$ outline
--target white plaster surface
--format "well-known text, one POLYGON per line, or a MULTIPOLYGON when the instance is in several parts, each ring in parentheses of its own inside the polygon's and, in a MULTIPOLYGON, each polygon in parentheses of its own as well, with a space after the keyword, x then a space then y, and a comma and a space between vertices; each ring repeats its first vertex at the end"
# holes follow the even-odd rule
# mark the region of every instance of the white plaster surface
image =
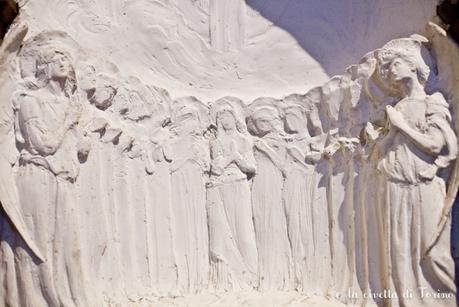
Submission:
POLYGON ((307 1, 299 0, 177 0, 165 1, 131 0, 90 1, 33 0, 23 2, 23 12, 33 32, 50 29, 67 31, 77 42, 116 64, 124 74, 137 76, 144 81, 171 90, 171 96, 195 95, 203 101, 214 100, 227 95, 236 95, 243 100, 251 100, 264 95, 280 97, 296 92, 303 93, 312 87, 320 85, 333 75, 340 74, 347 66, 357 62, 364 53, 379 47, 391 39, 423 32, 425 25, 434 14, 437 0, 370 0, 366 1, 344 0, 307 1))
POLYGON ((0 306, 375 306, 455 306, 454 266, 450 254, 450 210, 458 184, 458 132, 457 47, 437 24, 427 24, 436 2, 430 1, 303 2, 299 1, 30 1, 21 2, 21 13, 0 47, 0 200, 3 208, 0 220, 0 306), (408 290, 414 297, 402 296, 408 290))

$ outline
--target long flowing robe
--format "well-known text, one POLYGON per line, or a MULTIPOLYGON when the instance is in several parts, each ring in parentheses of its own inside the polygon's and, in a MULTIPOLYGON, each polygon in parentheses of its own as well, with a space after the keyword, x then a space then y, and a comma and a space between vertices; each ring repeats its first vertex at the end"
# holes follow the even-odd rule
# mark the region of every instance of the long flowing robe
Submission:
MULTIPOLYGON (((301 291, 308 294, 325 295, 330 282, 328 276, 331 272, 328 216, 326 198, 323 192, 319 187, 320 177, 316 171, 314 165, 302 163, 290 155, 287 155, 287 172, 283 192, 287 221, 288 233, 291 246, 296 288, 301 291)), ((303 154, 309 150, 310 137, 297 140, 294 140, 294 144, 303 154)))
MULTIPOLYGON (((258 150, 255 150, 255 157, 257 164, 257 174, 253 177, 252 192, 252 203, 253 209, 255 230, 258 250, 258 271, 260 282, 259 289, 263 291, 270 290, 286 290, 294 288, 293 283, 292 260, 291 252, 287 228, 287 223, 282 196, 282 191, 284 184, 284 179, 281 171, 266 154, 258 150)), ((266 142, 269 147, 276 151, 281 158, 285 160, 285 141, 270 136, 266 136, 261 140, 266 142)))
POLYGON ((70 105, 69 98, 52 96, 43 89, 33 93, 26 93, 21 97, 17 119, 17 132, 23 138, 24 144, 21 152, 17 180, 20 208, 29 231, 45 259, 44 263, 39 261, 22 245, 18 244, 16 261, 17 269, 16 274, 19 286, 21 306, 46 306, 50 305, 85 306, 98 301, 87 284, 80 247, 80 238, 78 216, 78 208, 75 204, 75 199, 73 183, 78 176, 78 165, 76 147, 78 140, 77 132, 72 129, 68 130, 61 136, 56 132, 61 130, 70 105))
MULTIPOLYGON (((213 174, 207 190, 207 206, 209 222, 211 275, 211 282, 217 289, 232 290, 253 288, 256 284, 257 262, 257 253, 251 201, 250 189, 246 174, 233 162, 225 167, 221 165, 224 161, 226 152, 225 147, 219 139, 212 143, 211 149, 213 174)), ((247 165, 255 169, 255 163, 251 143, 243 137, 239 137, 241 147, 238 151, 247 165)))
MULTIPOLYGON (((455 306, 454 265, 449 250, 450 226, 448 222, 438 237, 437 227, 444 213, 442 205, 446 194, 444 178, 437 176, 430 180, 422 177, 421 173, 434 164, 436 156, 420 150, 412 139, 399 130, 391 129, 386 140, 387 145, 378 166, 384 177, 383 207, 385 227, 382 239, 387 242, 388 278, 386 285, 399 294, 398 303, 402 306, 429 306, 433 304, 444 306, 455 306), (437 299, 427 296, 438 292, 452 294, 454 298, 444 299, 437 299), (412 297, 407 298, 402 295, 407 292, 412 293, 412 297)), ((425 99, 407 98, 399 102, 396 107, 404 116, 411 128, 427 135, 441 135, 445 137, 454 134, 448 121, 449 113, 446 101, 443 106, 438 102, 439 96, 427 96, 425 99)))
POLYGON ((178 138, 175 143, 171 145, 175 158, 175 162, 181 164, 171 171, 171 200, 173 216, 173 233, 177 270, 177 290, 181 293, 195 293, 207 287, 209 271, 209 252, 208 227, 206 207, 205 173, 208 162, 208 146, 200 136, 186 136, 182 138, 178 138))

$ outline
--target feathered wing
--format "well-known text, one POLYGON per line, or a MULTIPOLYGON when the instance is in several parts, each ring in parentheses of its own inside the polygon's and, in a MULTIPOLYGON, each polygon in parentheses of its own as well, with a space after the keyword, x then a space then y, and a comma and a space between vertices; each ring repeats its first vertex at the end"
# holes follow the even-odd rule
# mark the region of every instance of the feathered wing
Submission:
POLYGON ((15 119, 14 109, 12 101, 13 96, 17 83, 18 73, 16 64, 17 54, 23 40, 27 33, 28 29, 25 24, 16 23, 12 27, 0 47, 0 153, 0 202, 3 210, 21 237, 34 254, 42 261, 44 261, 42 254, 32 239, 26 225, 20 209, 19 199, 13 172, 13 164, 17 161, 18 153, 15 143, 14 123, 15 119))
MULTIPOLYGON (((456 135, 459 135, 459 89, 457 86, 457 80, 459 80, 459 48, 456 43, 449 38, 444 30, 432 23, 428 23, 427 30, 432 50, 437 60, 438 76, 440 85, 440 89, 448 99, 450 104, 450 109, 453 115, 452 121, 454 125, 453 127, 456 135)), ((447 187, 447 194, 442 216, 438 224, 437 231, 437 235, 430 246, 434 246, 446 223, 457 193, 459 186, 459 160, 457 159, 452 164, 447 187)))

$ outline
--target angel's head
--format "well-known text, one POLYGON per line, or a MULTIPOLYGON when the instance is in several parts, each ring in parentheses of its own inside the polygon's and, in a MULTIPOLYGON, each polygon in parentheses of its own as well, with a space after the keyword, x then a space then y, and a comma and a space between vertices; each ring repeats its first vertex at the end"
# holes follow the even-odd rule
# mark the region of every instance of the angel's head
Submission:
POLYGON ((73 67, 72 67, 70 55, 58 50, 56 50, 46 55, 46 61, 48 65, 49 72, 49 76, 51 79, 56 78, 65 78, 73 71, 73 67))
POLYGON ((255 110, 248 122, 251 131, 255 134, 259 136, 263 136, 269 133, 277 132, 281 133, 282 129, 282 120, 281 116, 279 112, 276 108, 269 106, 263 106, 255 110))
POLYGON ((307 122, 308 120, 307 115, 307 111, 304 105, 301 104, 302 96, 297 94, 293 94, 284 98, 284 102, 285 104, 283 108, 284 116, 284 120, 285 130, 289 133, 303 133, 307 131, 307 122))
POLYGON ((382 86, 394 94, 403 95, 406 89, 415 87, 422 91, 425 88, 431 72, 429 65, 429 54, 423 46, 421 42, 413 38, 407 39, 399 39, 390 42, 380 49, 374 52, 378 65, 378 76, 382 86))
POLYGON ((178 136, 182 136, 188 134, 199 134, 201 131, 200 126, 200 116, 199 111, 195 108, 191 106, 183 106, 182 108, 178 109, 174 115, 173 123, 171 128, 178 136))
POLYGON ((210 116, 213 124, 217 129, 217 134, 221 134, 237 132, 244 134, 248 133, 247 132, 247 127, 245 121, 245 106, 242 100, 235 97, 228 96, 221 98, 211 104, 210 112, 210 116))
POLYGON ((391 85, 397 87, 399 83, 409 79, 415 80, 424 87, 426 83, 429 74, 429 70, 423 65, 418 65, 412 60, 408 57, 398 56, 400 57, 395 57, 389 62, 387 75, 389 81, 391 85))
POLYGON ((70 54, 65 50, 57 48, 45 49, 40 55, 37 60, 36 73, 36 77, 39 82, 37 82, 45 87, 51 80, 60 81, 63 86, 63 89, 68 90, 73 92, 75 88, 76 84, 75 72, 73 66, 73 60, 70 54))
POLYGON ((220 110, 217 114, 217 126, 220 132, 221 129, 227 131, 235 131, 237 128, 237 120, 235 115, 233 111, 229 108, 227 108, 220 110))

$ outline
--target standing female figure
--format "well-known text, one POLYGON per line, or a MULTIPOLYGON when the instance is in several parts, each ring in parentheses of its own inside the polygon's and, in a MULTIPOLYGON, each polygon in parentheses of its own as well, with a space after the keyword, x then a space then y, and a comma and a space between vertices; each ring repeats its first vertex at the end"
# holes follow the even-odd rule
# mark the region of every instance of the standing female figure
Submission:
MULTIPOLYGON (((42 43, 35 54, 35 58, 26 58, 36 64, 34 73, 30 80, 35 86, 27 86, 18 92, 15 99, 16 113, 16 138, 20 151, 17 185, 20 196, 20 206, 28 229, 44 258, 43 262, 38 261, 25 250, 19 249, 17 260, 19 289, 25 292, 20 295, 21 306, 86 306, 91 303, 98 304, 96 298, 91 296, 83 265, 78 217, 79 208, 75 204, 75 189, 74 185, 79 173, 79 163, 88 152, 80 146, 82 137, 76 128, 83 107, 77 100, 75 76, 70 54, 59 44, 48 43, 44 45, 45 37, 37 36, 35 41, 42 43)), ((31 56, 26 53, 29 49, 24 47, 24 57, 31 56)))
MULTIPOLYGON (((453 262, 449 253, 450 236, 449 223, 443 224, 447 212, 443 212, 443 204, 446 196, 445 181, 440 170, 447 167, 456 157, 458 150, 457 139, 451 127, 451 115, 446 101, 440 92, 429 96, 424 89, 430 70, 421 56, 421 43, 405 39, 391 42, 381 50, 378 56, 380 71, 392 90, 401 98, 394 106, 386 106, 388 132, 377 144, 379 150, 378 161, 378 169, 382 175, 382 210, 385 229, 383 240, 387 242, 386 251, 387 267, 391 269, 384 275, 386 286, 401 294, 408 290, 414 294, 412 298, 399 297, 399 305, 404 306, 429 306, 434 302, 425 293, 445 292, 455 293, 453 262)), ((454 306, 455 300, 435 300, 435 304, 454 306)))
POLYGON ((270 98, 260 98, 252 103, 250 115, 248 119, 249 130, 257 137, 254 144, 255 158, 257 165, 257 172, 253 178, 252 191, 252 201, 254 221, 258 252, 258 272, 260 281, 259 290, 282 290, 293 289, 293 282, 291 252, 287 229, 287 223, 282 196, 284 181, 286 152, 286 143, 283 132, 280 112, 276 106, 280 102, 270 98))
POLYGON ((207 206, 209 222, 210 244, 211 281, 216 287, 228 290, 235 289, 253 288, 256 284, 257 256, 250 191, 248 180, 248 176, 252 176, 256 170, 251 141, 247 134, 247 130, 243 117, 242 101, 231 97, 226 97, 215 102, 212 109, 217 128, 216 138, 211 142, 211 175, 207 191, 207 206))
POLYGON ((209 150, 208 143, 203 136, 206 118, 208 114, 208 108, 194 97, 185 97, 175 101, 173 105, 172 139, 171 144, 164 149, 166 158, 171 162, 169 166, 171 185, 171 201, 173 221, 173 244, 175 253, 177 270, 177 289, 179 293, 195 293, 207 287, 209 271, 209 256, 208 251, 209 247, 207 214, 206 209, 206 175, 209 170, 209 150))
POLYGON ((306 293, 320 295, 326 294, 329 282, 327 274, 330 274, 330 253, 329 236, 328 213, 325 195, 321 195, 318 187, 320 178, 315 169, 315 163, 321 159, 322 153, 317 147, 318 137, 310 137, 307 126, 307 118, 304 106, 297 104, 293 96, 285 100, 284 112, 285 130, 292 135, 288 142, 287 149, 286 177, 283 192, 283 197, 286 211, 288 231, 292 252, 296 288, 306 293))

